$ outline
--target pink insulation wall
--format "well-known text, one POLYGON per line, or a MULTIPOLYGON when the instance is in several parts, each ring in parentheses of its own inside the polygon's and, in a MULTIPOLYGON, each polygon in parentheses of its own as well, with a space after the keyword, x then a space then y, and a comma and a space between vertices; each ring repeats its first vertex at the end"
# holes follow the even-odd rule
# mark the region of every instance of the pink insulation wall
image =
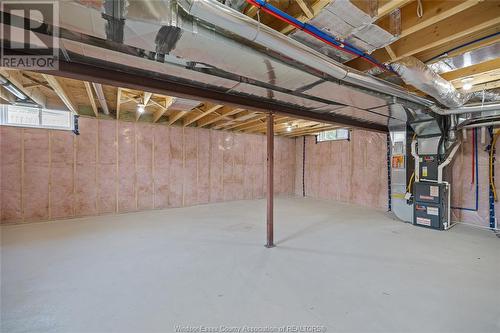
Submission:
MULTIPOLYGON (((69 132, 63 131, 9 127, 0 127, 0 193, 1 197, 0 214, 2 223, 18 223, 103 214, 122 213, 143 210, 177 207, 234 200, 264 198, 266 189, 266 136, 190 128, 80 118, 80 135, 76 136, 69 132)), ((295 179, 295 139, 275 137, 275 194, 290 195, 294 193, 295 179)))
MULTIPOLYGON (((453 207, 459 207, 475 209, 475 193, 476 189, 475 182, 472 171, 473 133, 472 129, 467 131, 467 138, 462 143, 458 150, 454 159, 451 164, 452 178, 451 190, 452 196, 451 200, 453 207)), ((480 133, 478 128, 478 168, 479 200, 478 211, 472 211, 456 209, 452 210, 452 221, 464 222, 489 227, 489 154, 480 143, 480 133)), ((494 167, 497 180, 500 175, 500 163, 497 162, 494 167)), ((495 215, 500 214, 500 203, 496 203, 495 208, 495 215)), ((487 140, 486 144, 489 144, 489 136, 485 135, 487 140)), ((497 188, 499 182, 497 181, 497 188)))
POLYGON ((305 169, 302 171, 302 166, 304 143, 302 138, 296 139, 296 152, 297 168, 295 177, 296 183, 296 195, 302 195, 303 187, 302 181, 305 186, 304 190, 307 197, 358 204, 383 210, 387 209, 387 171, 386 148, 386 134, 354 129, 351 133, 351 141, 331 141, 316 143, 315 137, 309 136, 305 138, 305 169), (304 170, 304 177, 301 176, 304 170))

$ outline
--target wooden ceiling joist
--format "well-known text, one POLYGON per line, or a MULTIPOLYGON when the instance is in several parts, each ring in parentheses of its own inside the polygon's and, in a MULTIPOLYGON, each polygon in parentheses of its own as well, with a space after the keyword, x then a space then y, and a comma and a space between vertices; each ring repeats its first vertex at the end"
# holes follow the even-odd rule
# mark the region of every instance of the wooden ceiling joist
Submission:
POLYGON ((22 75, 22 77, 26 78, 32 82, 31 84, 26 84, 22 85, 26 88, 37 87, 44 87, 48 89, 53 90, 48 84, 49 83, 43 82, 43 81, 33 77, 33 76, 23 72, 22 75))
POLYGON ((478 75, 482 75, 496 71, 500 71, 500 58, 496 58, 491 60, 466 67, 462 68, 452 71, 441 74, 440 76, 446 80, 451 81, 470 77, 478 75))
POLYGON ((93 93, 91 84, 89 82, 85 81, 84 82, 84 83, 87 95, 93 111, 96 117, 98 117, 98 111, 96 101, 95 101, 93 93))
MULTIPOLYGON (((92 113, 84 112, 83 116, 104 117, 104 113, 100 115, 97 102, 101 103, 99 96, 103 96, 103 102, 107 105, 116 103, 116 119, 126 121, 137 121, 149 123, 155 123, 159 122, 163 125, 181 125, 188 124, 197 128, 206 127, 215 130, 219 130, 263 134, 267 129, 266 117, 267 113, 259 111, 253 111, 233 106, 228 106, 206 102, 197 102, 202 106, 187 110, 176 109, 180 107, 193 107, 193 103, 182 102, 175 104, 177 98, 135 89, 109 86, 101 86, 98 90, 92 82, 56 77, 40 73, 30 72, 25 73, 18 70, 11 73, 22 77, 29 76, 26 80, 46 81, 50 89, 41 89, 56 101, 54 93, 58 93, 57 102, 61 105, 52 107, 60 107, 69 101, 74 108, 76 104, 84 110, 92 109, 92 113), (137 104, 145 104, 145 111, 149 116, 142 117, 137 111, 137 104), (168 116, 168 120, 164 122, 159 119, 164 116, 168 116), (99 89, 103 94, 96 93, 99 89), (73 100, 68 99, 70 95, 73 100)), ((309 119, 305 120, 288 116, 278 115, 274 118, 273 128, 276 135, 285 135, 290 136, 292 131, 295 136, 312 131, 317 131, 325 126, 333 126, 309 119), (288 130, 291 126, 293 131, 288 130)), ((0 98, 9 103, 15 103, 13 96, 0 86, 0 98)))
POLYGON ((483 84, 479 84, 473 85, 473 86, 469 92, 474 92, 485 91, 491 89, 495 89, 500 88, 500 80, 496 80, 498 81, 491 81, 483 84))
POLYGON ((297 4, 299 5, 302 10, 302 11, 308 19, 312 19, 314 16, 314 11, 312 7, 310 5, 307 0, 296 0, 297 4))
POLYGON ((379 6, 377 12, 377 17, 381 18, 389 14, 395 10, 404 6, 414 0, 387 0, 383 1, 379 1, 379 6))
POLYGON ((341 127, 337 125, 325 124, 317 124, 319 125, 315 125, 296 131, 294 131, 283 134, 284 136, 291 137, 309 135, 314 135, 324 131, 335 129, 341 127))
POLYGON ((176 111, 171 115, 169 116, 168 121, 168 125, 172 125, 173 124, 177 121, 181 119, 184 115, 185 115, 190 111, 176 111))
POLYGON ((160 105, 160 110, 156 111, 153 115, 153 123, 156 123, 168 110, 175 100, 175 98, 173 97, 166 96, 164 99, 164 106, 160 105))
POLYGON ((76 114, 78 113, 76 106, 72 101, 67 92, 66 89, 63 84, 58 81, 55 77, 47 74, 42 74, 45 79, 52 88, 57 95, 62 101, 67 108, 71 111, 76 114))
POLYGON ((4 88, 0 86, 0 99, 4 100, 6 103, 10 103, 12 104, 16 102, 16 101, 13 95, 10 93, 4 88))
MULTIPOLYGON (((490 34, 495 31, 500 32, 500 17, 497 12, 500 12, 500 2, 492 1, 486 1, 475 5, 468 9, 415 32, 400 39, 390 45, 390 46, 396 58, 392 59, 385 49, 379 49, 373 52, 372 56, 381 62, 397 60, 407 56, 414 55, 444 45, 447 49, 451 49, 462 44, 462 39, 469 36, 475 36, 478 38, 490 34)), ((359 70, 367 70, 373 66, 364 60, 357 58, 346 64, 359 70)))
MULTIPOLYGON (((318 0, 310 6, 313 16, 309 17, 305 14, 300 15, 296 17, 297 19, 298 20, 302 22, 306 22, 312 18, 316 15, 327 5, 332 1, 330 0, 318 0)), ((295 29, 296 28, 290 25, 286 25, 285 27, 280 30, 280 32, 284 34, 288 34, 289 33, 295 29)))
POLYGON ((230 126, 224 129, 230 129, 236 131, 244 130, 256 126, 265 124, 265 120, 266 116, 264 115, 260 115, 262 116, 258 116, 253 120, 248 121, 241 124, 237 124, 236 126, 230 126))
MULTIPOLYGON (((249 133, 253 132, 257 132, 266 128, 267 128, 267 126, 266 121, 262 121, 261 123, 241 129, 236 129, 237 131, 241 131, 249 133)), ((274 126, 288 122, 291 120, 289 117, 275 117, 274 124, 274 126)))
POLYGON ((255 115, 255 112, 243 111, 242 111, 232 117, 224 118, 213 123, 211 127, 213 129, 220 129, 233 125, 241 125, 243 120, 247 120, 251 118, 255 115))
POLYGON ((153 94, 149 92, 144 92, 143 102, 146 106, 148 105, 153 94))
POLYGON ((23 86, 21 74, 17 71, 8 71, 0 67, 0 74, 8 80, 25 95, 31 98, 34 102, 43 107, 46 107, 46 103, 47 97, 36 87, 31 87, 27 88, 23 86))
MULTIPOLYGON (((424 3, 424 9, 422 17, 418 17, 416 14, 418 2, 414 1, 401 8, 401 31, 399 35, 399 38, 405 37, 409 35, 450 17, 468 9, 485 0, 467 0, 465 1, 429 1, 424 3)), ((377 22, 377 25, 390 32, 390 16, 385 16, 377 22)))
POLYGON ((212 114, 211 116, 206 117, 200 121, 197 125, 199 127, 204 127, 214 123, 220 120, 224 119, 233 120, 229 117, 242 111, 244 110, 240 108, 228 108, 222 110, 216 114, 212 114))
POLYGON ((224 107, 224 105, 208 103, 205 103, 202 107, 193 109, 193 110, 190 116, 185 118, 183 125, 184 127, 188 126, 197 121, 207 116, 223 107, 224 107), (197 110, 197 113, 193 112, 197 110))

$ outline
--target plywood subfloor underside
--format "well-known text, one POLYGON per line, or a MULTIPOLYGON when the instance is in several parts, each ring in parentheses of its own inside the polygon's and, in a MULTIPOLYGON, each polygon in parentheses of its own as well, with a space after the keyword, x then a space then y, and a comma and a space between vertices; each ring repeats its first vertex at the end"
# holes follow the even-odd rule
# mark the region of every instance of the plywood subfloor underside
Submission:
POLYGON ((277 199, 276 216, 276 235, 278 248, 264 249, 265 225, 265 200, 241 201, 184 208, 2 227, 2 261, 1 266, 2 332, 175 332, 175 325, 325 325, 329 331, 369 331, 392 332, 415 331, 491 332, 500 330, 500 310, 498 306, 500 274, 500 239, 490 232, 459 225, 447 232, 432 231, 392 220, 382 212, 360 207, 301 198, 277 199))

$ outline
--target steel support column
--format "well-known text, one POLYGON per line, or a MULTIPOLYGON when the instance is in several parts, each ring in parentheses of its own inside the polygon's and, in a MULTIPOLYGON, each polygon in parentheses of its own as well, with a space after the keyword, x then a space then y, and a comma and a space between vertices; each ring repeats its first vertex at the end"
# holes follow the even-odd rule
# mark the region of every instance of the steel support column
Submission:
POLYGON ((269 112, 267 116, 267 238, 266 247, 270 248, 274 247, 273 221, 274 213, 273 205, 274 189, 274 116, 272 112, 269 112))

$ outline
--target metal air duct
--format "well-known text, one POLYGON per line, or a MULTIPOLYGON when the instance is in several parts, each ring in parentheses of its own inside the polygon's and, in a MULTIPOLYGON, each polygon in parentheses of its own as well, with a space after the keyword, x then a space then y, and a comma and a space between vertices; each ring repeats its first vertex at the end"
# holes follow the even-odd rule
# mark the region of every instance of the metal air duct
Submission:
MULTIPOLYGON (((324 117, 327 113, 331 120, 350 125, 383 130, 392 116, 387 105, 401 103, 411 108, 428 112, 434 103, 424 98, 410 94, 400 87, 351 69, 308 47, 214 0, 122 1, 123 6, 102 12, 102 8, 86 1, 60 1, 59 43, 62 51, 61 61, 95 68, 97 78, 101 72, 121 72, 129 81, 131 76, 151 78, 164 83, 164 93, 183 98, 192 98, 193 94, 183 93, 191 87, 216 94, 219 101, 241 99, 243 105, 249 101, 254 104, 266 102, 266 110, 282 108, 306 116, 324 117), (177 87, 183 87, 184 91, 176 95, 177 87), (117 24, 112 28, 108 26, 113 22, 117 24)), ((38 31, 39 34, 51 35, 50 27, 45 31, 38 31)), ((79 73, 89 73, 88 69, 83 70, 79 73)), ((29 51, 36 54, 36 48, 29 51)))
POLYGON ((440 103, 449 108, 457 108, 463 106, 470 96, 469 95, 465 95, 456 90, 454 86, 449 82, 442 78, 426 65, 416 58, 411 56, 402 59, 391 64, 392 69, 398 73, 405 83, 411 85, 425 93, 433 97, 440 103))

